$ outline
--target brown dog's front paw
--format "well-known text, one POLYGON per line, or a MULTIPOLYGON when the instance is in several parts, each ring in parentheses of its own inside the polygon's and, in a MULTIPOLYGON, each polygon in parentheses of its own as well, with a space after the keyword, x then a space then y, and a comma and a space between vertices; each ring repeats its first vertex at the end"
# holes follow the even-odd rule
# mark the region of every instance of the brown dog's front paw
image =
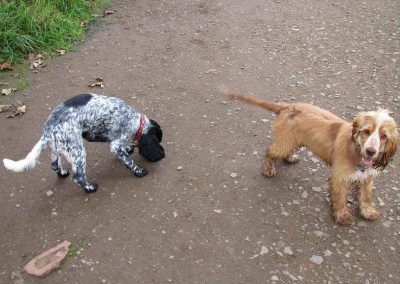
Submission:
POLYGON ((379 219, 380 215, 378 211, 372 207, 370 206, 366 207, 360 207, 360 212, 361 216, 368 220, 372 220, 374 221, 379 219))
POLYGON ((275 167, 273 166, 264 164, 263 171, 263 175, 266 177, 271 177, 276 176, 277 173, 275 167))
POLYGON ((336 212, 333 213, 334 218, 336 222, 344 226, 348 226, 353 223, 353 218, 350 212, 346 209, 344 210, 343 210, 336 212))

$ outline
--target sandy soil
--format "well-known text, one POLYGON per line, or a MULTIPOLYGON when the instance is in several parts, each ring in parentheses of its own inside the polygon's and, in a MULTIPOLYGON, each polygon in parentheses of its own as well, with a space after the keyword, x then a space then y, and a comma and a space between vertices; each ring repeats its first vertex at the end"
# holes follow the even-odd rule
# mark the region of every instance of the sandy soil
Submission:
MULTIPOLYGON (((277 177, 269 180, 261 176, 261 167, 264 149, 271 139, 270 128, 271 113, 228 100, 220 91, 221 84, 233 86, 248 94, 275 101, 300 101, 314 103, 350 120, 358 110, 386 107, 394 111, 394 117, 400 123, 399 60, 399 1, 243 1, 231 0, 209 1, 116 1, 112 7, 117 11, 98 23, 85 42, 79 44, 76 51, 52 59, 40 73, 23 72, 30 85, 10 98, 1 97, 2 104, 18 98, 28 105, 25 116, 12 119, 0 116, 0 158, 22 158, 40 137, 42 125, 52 109, 70 96, 88 91, 117 96, 162 124, 167 158, 156 164, 145 163, 135 152, 134 157, 149 170, 149 175, 140 179, 133 177, 107 149, 105 144, 88 142, 88 178, 101 186, 96 194, 86 195, 71 179, 59 180, 50 168, 49 151, 42 153, 40 165, 30 172, 13 174, 0 167, 0 283, 10 283, 12 272, 22 267, 34 256, 64 240, 73 242, 77 252, 63 263, 61 268, 42 279, 40 283, 260 283, 272 282, 339 283, 400 283, 400 213, 399 155, 376 181, 375 202, 382 216, 378 222, 363 221, 357 214, 357 200, 352 203, 356 222, 350 227, 337 226, 331 219, 326 185, 329 169, 306 150, 300 151, 301 163, 291 166, 279 164, 277 177), (105 88, 92 90, 87 86, 97 77, 104 78, 105 88)), ((36 278, 22 274, 26 284, 39 282, 36 278)), ((15 82, 16 78, 7 76, 0 81, 15 82)))

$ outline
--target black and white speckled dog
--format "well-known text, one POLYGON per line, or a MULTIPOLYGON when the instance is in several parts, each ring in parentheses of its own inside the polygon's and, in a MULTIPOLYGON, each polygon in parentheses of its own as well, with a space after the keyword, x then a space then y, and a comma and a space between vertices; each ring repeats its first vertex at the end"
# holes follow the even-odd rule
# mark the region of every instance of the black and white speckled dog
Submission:
POLYGON ((62 156, 72 164, 73 179, 88 193, 96 192, 98 185, 87 181, 85 172, 86 164, 86 153, 82 137, 91 142, 107 142, 111 152, 115 154, 136 177, 144 177, 148 172, 133 161, 129 155, 133 153, 135 145, 139 148, 139 154, 151 162, 159 161, 165 157, 164 150, 160 143, 162 139, 162 130, 158 123, 139 113, 125 103, 121 99, 93 94, 82 94, 69 99, 55 108, 45 124, 43 133, 39 141, 24 160, 16 161, 4 159, 4 166, 9 170, 19 172, 34 168, 41 153, 49 144, 52 150, 52 169, 62 178, 69 176, 69 171, 63 168, 61 161, 62 156))

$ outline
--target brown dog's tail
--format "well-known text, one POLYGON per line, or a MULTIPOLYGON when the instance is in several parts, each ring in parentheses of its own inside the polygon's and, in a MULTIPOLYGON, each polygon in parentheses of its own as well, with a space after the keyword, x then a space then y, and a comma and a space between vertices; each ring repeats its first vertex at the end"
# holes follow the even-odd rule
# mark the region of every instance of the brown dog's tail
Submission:
POLYGON ((264 101, 264 100, 249 96, 242 95, 238 92, 234 90, 229 90, 228 92, 228 96, 232 99, 242 101, 248 104, 256 105, 273 112, 278 115, 281 111, 281 110, 287 107, 287 104, 283 103, 275 103, 264 101))

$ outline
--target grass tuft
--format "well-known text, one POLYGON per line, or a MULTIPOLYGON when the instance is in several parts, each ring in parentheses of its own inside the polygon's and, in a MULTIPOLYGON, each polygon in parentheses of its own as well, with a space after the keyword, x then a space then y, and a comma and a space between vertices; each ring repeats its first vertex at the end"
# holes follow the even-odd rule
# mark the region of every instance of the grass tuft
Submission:
POLYGON ((20 62, 27 57, 27 53, 37 53, 52 54, 58 49, 63 49, 70 50, 75 42, 84 38, 85 27, 80 24, 84 21, 90 22, 94 17, 94 13, 106 6, 109 0, 4 0, 0 0, 0 62, 6 61, 10 61, 15 64, 20 62))

